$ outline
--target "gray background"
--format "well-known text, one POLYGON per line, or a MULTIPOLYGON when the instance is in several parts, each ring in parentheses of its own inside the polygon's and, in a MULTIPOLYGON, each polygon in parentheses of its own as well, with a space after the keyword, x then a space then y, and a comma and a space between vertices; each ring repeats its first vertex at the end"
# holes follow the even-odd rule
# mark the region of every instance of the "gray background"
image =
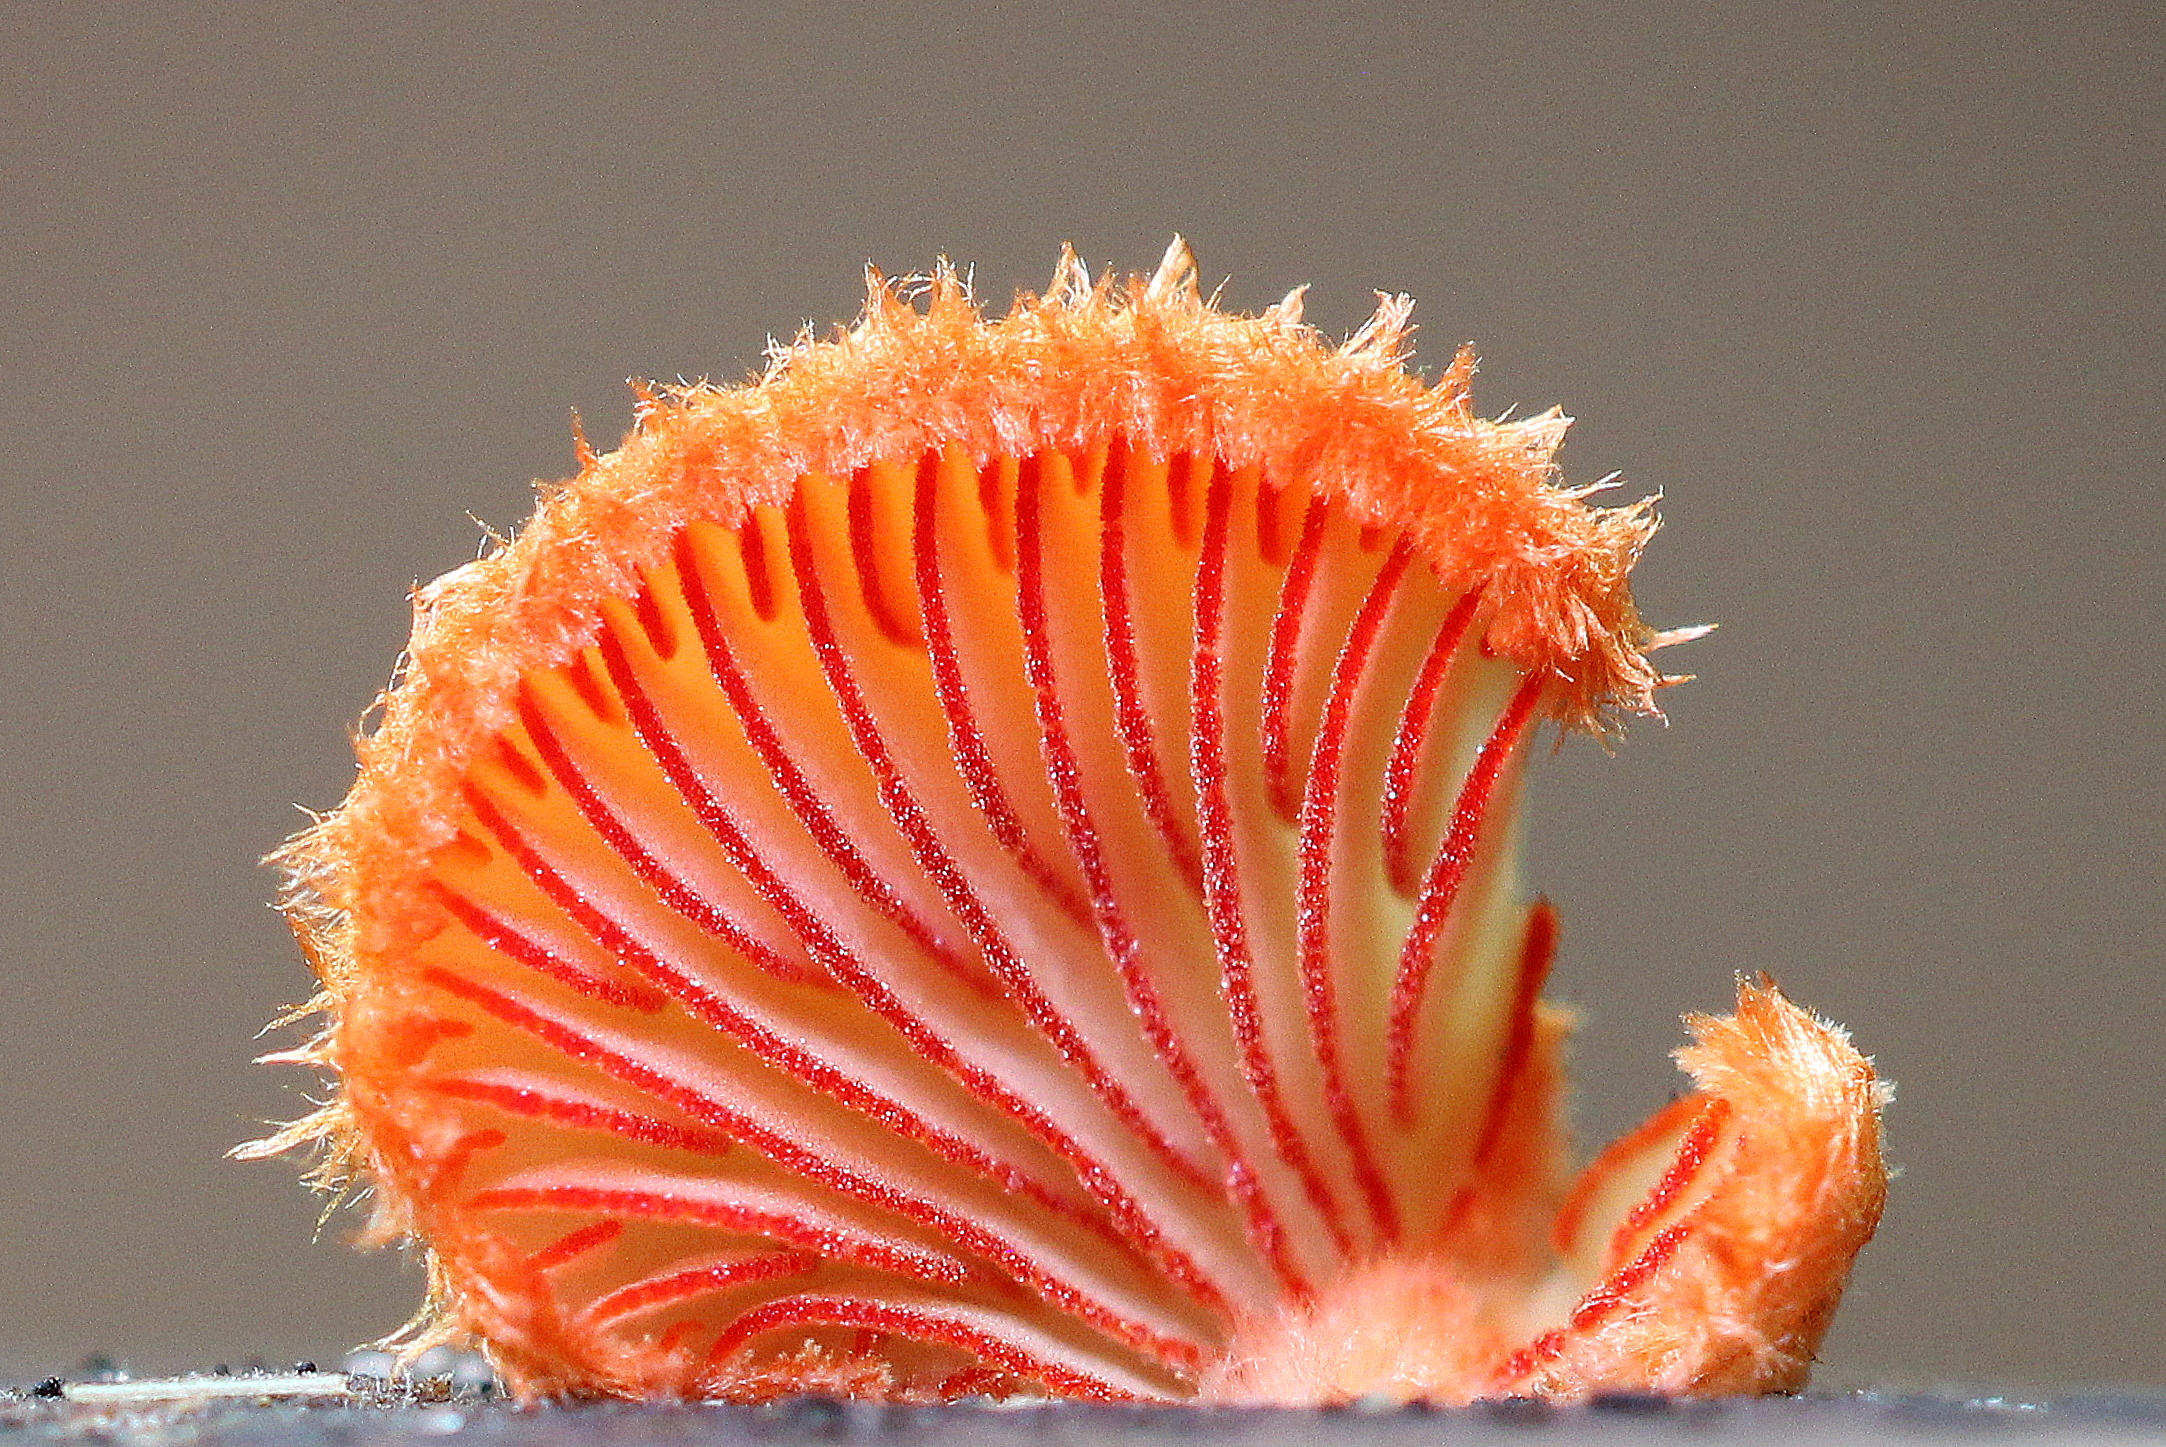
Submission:
POLYGON ((952 255, 996 305, 1047 276, 1063 240, 1095 263, 1148 268, 1177 229, 1244 308, 1312 281, 1312 319, 1343 333, 1379 288, 1416 293, 1429 365, 1466 337, 1482 344, 1481 405, 1573 411, 1567 473, 1665 491, 1668 523, 1639 581, 1655 620, 1724 624, 1677 662, 1702 674, 1612 759, 1578 741, 1538 772, 1534 867, 1567 921, 1561 992, 1589 1010, 1577 1081, 1589 1136, 1613 1133, 1668 1096, 1679 1009, 1723 1006, 1733 970, 1763 968, 1853 1032, 1902 1085, 1891 1141, 1905 1172, 1829 1345, 1823 1383, 2048 1389, 2166 1381, 2160 650, 2161 28, 2152 5, 1665 7, 746 7, 641 5, 584 15, 538 7, 50 7, 11 11, 0 51, 0 756, 0 1372, 21 1379, 106 1350, 145 1370, 335 1354, 398 1323, 418 1291, 410 1268, 345 1252, 284 1169, 222 1163, 223 1149, 300 1106, 297 1075, 250 1068, 253 1031, 309 988, 254 861, 351 777, 344 737, 403 642, 406 593, 526 514, 529 481, 570 471, 569 407, 604 441, 628 421, 627 375, 741 377, 773 334, 852 313, 866 260, 900 272, 952 255))

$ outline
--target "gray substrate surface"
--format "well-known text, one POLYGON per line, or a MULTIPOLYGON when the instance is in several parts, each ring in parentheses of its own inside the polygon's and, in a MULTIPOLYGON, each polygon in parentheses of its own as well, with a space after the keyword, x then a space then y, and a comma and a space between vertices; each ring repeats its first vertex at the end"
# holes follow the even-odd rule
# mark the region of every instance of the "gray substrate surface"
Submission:
POLYGON ((1700 1402, 1618 1397, 1568 1409, 1515 1400, 1447 1410, 1402 1407, 1316 1411, 1103 1408, 1073 1404, 1002 1407, 894 1408, 806 1399, 759 1407, 625 1404, 517 1407, 471 1391, 382 1388, 301 1398, 242 1395, 229 1378, 225 1398, 175 1391, 119 1400, 52 1381, 0 1393, 0 1447, 83 1442, 122 1447, 611 1447, 721 1447, 835 1443, 887 1447, 1413 1447, 1551 1447, 1592 1442, 1628 1447, 1797 1447, 1852 1443, 1867 1447, 1928 1447, 1941 1443, 2121 1442, 2166 1444, 2166 1396, 2089 1396, 2037 1403, 1864 1395, 1700 1402))

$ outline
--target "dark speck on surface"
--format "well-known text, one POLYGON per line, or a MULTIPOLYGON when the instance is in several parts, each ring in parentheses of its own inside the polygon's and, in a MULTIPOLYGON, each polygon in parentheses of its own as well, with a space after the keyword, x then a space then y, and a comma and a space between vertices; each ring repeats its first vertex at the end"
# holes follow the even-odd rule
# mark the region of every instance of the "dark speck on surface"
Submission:
POLYGON ((1531 1397, 1506 1397, 1479 1403, 1474 1409, 1490 1420, 1510 1424, 1527 1426, 1545 1424, 1555 1415, 1556 1409, 1553 1404, 1543 1399, 1531 1397))

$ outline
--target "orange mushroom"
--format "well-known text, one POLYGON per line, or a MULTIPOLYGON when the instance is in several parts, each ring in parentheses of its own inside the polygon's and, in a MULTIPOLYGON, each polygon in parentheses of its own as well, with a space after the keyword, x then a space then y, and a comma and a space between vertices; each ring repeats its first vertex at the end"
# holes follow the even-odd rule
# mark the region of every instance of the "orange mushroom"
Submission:
POLYGON ((251 1151, 320 1150, 319 1180, 371 1187, 375 1236, 426 1246, 432 1299, 407 1341, 477 1340, 521 1394, 760 1398, 810 1391, 916 1401, 1023 1392, 1117 1400, 1321 1403, 1374 1394, 1445 1401, 1515 1394, 1756 1392, 1797 1388, 1884 1194, 1874 1073, 1839 1033, 1751 983, 1733 1019, 1696 1018, 1681 1060, 1698 1088, 1568 1180, 1557 1065, 1567 1020, 1539 997, 1558 926, 1518 877, 1514 833, 1519 771, 1542 724, 1600 728, 1660 687, 1626 576, 1654 521, 1644 505, 1602 510, 1552 477, 1564 419, 1478 420, 1465 351, 1432 386, 1403 369, 1404 298, 1334 349, 1301 323, 1299 294, 1254 318, 1217 311, 1178 243, 1152 278, 1111 286, 1066 257, 1050 289, 988 323, 948 270, 912 287, 873 280, 864 317, 830 341, 800 340, 754 385, 642 393, 632 435, 547 496, 523 535, 419 593, 413 639, 345 804, 285 848, 289 912, 324 985, 319 1038, 281 1057, 336 1072, 336 1101, 251 1151))

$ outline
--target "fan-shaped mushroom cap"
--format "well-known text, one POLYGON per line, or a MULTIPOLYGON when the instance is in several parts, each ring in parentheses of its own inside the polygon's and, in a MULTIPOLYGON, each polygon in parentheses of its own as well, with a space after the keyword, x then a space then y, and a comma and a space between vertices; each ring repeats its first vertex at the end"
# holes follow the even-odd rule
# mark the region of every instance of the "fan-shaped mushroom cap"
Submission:
POLYGON ((1096 283, 1069 257, 1048 292, 984 321, 952 273, 871 292, 853 328, 781 351, 758 383, 643 393, 633 434, 547 496, 522 535, 418 594, 414 636, 345 804, 286 848, 290 912, 324 983, 325 1031, 296 1058, 337 1072, 336 1102, 262 1147, 321 1146, 324 1176, 373 1188, 377 1234, 426 1244, 435 1292, 415 1338, 475 1337, 523 1392, 758 1397, 801 1391, 923 1399, 1023 1390, 1107 1398, 1326 1401, 1377 1391, 1442 1399, 1522 1392, 1765 1390, 1795 1386, 1881 1200, 1876 1085, 1844 1039, 1756 985, 1682 1057, 1699 1088, 1568 1184, 1556 1096, 1564 1016, 1539 998, 1557 922, 1519 883, 1513 835, 1518 774, 1534 731, 1648 709, 1658 684, 1626 575, 1654 523, 1645 505, 1603 510, 1553 477, 1561 416, 1492 423, 1471 414, 1467 352, 1431 385, 1405 370, 1403 298, 1336 349, 1300 323, 1298 295, 1255 318, 1217 311, 1178 245, 1148 281, 1096 283))

